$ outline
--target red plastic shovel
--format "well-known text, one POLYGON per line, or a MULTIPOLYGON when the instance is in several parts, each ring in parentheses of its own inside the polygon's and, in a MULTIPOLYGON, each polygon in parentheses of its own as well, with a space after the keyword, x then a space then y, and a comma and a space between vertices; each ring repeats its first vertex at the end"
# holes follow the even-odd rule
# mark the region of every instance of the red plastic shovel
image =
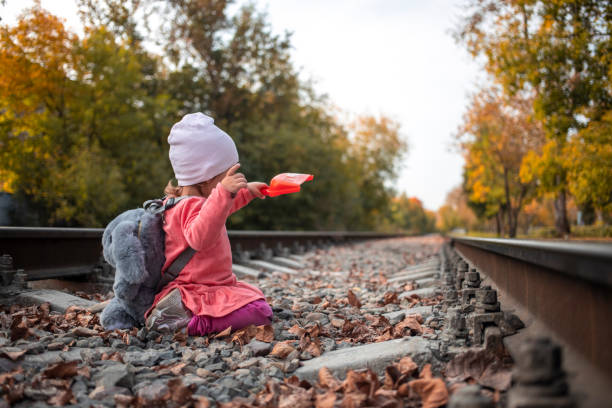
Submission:
POLYGON ((285 194, 299 192, 301 188, 300 186, 303 182, 312 180, 314 176, 310 174, 288 173, 281 173, 272 178, 269 187, 265 187, 260 190, 264 195, 272 197, 285 194))

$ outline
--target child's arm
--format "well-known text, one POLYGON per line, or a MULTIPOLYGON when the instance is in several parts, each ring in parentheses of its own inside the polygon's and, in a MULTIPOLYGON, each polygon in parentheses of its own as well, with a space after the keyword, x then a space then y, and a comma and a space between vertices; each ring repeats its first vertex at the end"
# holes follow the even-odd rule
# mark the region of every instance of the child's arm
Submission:
POLYGON ((260 182, 247 182, 247 188, 242 188, 237 194, 235 198, 232 206, 230 210, 230 214, 235 212, 246 205, 255 198, 265 199, 265 197, 260 191, 263 187, 267 187, 267 184, 260 182))
POLYGON ((179 207, 181 210, 180 218, 182 232, 185 238, 190 247, 198 251, 206 248, 207 245, 214 244, 221 231, 225 225, 228 214, 233 202, 230 191, 229 191, 219 184, 213 190, 207 199, 202 204, 202 200, 187 200, 179 207))

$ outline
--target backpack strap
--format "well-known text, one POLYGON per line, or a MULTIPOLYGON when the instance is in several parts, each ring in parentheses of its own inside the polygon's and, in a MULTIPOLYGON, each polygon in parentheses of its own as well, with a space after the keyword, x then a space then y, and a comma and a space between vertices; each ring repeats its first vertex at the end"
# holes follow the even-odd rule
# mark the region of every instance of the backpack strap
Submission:
POLYGON ((198 251, 188 246, 184 251, 180 253, 178 257, 173 261, 164 273, 161 278, 158 284, 156 292, 158 293, 162 288, 175 279, 182 270, 195 254, 198 251))

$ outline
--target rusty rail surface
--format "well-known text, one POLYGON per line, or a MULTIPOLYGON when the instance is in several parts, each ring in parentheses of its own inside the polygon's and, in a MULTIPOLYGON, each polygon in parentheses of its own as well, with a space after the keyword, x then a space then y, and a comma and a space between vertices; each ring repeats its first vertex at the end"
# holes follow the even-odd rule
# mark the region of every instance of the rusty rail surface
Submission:
MULTIPOLYGON (((20 227, 0 227, 0 256, 8 253, 13 259, 14 269, 23 269, 27 280, 35 280, 81 276, 98 272, 103 263, 101 240, 104 229, 86 228, 42 228, 20 227)), ((402 234, 386 234, 374 232, 320 231, 242 231, 230 230, 228 233, 233 251, 250 251, 254 257, 261 249, 277 250, 282 248, 286 251, 299 252, 329 243, 338 243, 359 240, 399 237, 402 234)))
POLYGON ((452 245, 488 276, 498 288, 512 298, 537 319, 547 326, 585 358, 612 378, 612 325, 609 320, 612 313, 612 245, 595 243, 575 243, 525 240, 452 237, 452 245))

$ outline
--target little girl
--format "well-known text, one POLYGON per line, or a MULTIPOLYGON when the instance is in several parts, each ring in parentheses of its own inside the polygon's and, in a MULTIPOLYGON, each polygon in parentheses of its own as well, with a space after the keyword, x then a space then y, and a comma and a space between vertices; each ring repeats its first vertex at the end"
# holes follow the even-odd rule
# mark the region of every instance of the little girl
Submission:
POLYGON ((152 308, 147 311, 146 328, 161 331, 173 331, 187 327, 188 335, 205 335, 209 333, 222 331, 231 326, 232 330, 238 330, 251 324, 258 325, 269 324, 273 314, 262 293, 258 288, 237 280, 232 271, 232 258, 230 244, 225 225, 227 217, 247 204, 254 198, 265 198, 259 190, 267 184, 256 182, 248 183, 244 175, 238 172, 238 154, 233 140, 224 132, 214 125, 214 120, 200 112, 186 115, 172 127, 168 139, 170 146, 169 156, 179 187, 173 187, 170 182, 164 191, 168 197, 189 196, 164 213, 165 249, 166 261, 161 274, 188 246, 197 251, 174 280, 168 284, 156 295, 152 308))

